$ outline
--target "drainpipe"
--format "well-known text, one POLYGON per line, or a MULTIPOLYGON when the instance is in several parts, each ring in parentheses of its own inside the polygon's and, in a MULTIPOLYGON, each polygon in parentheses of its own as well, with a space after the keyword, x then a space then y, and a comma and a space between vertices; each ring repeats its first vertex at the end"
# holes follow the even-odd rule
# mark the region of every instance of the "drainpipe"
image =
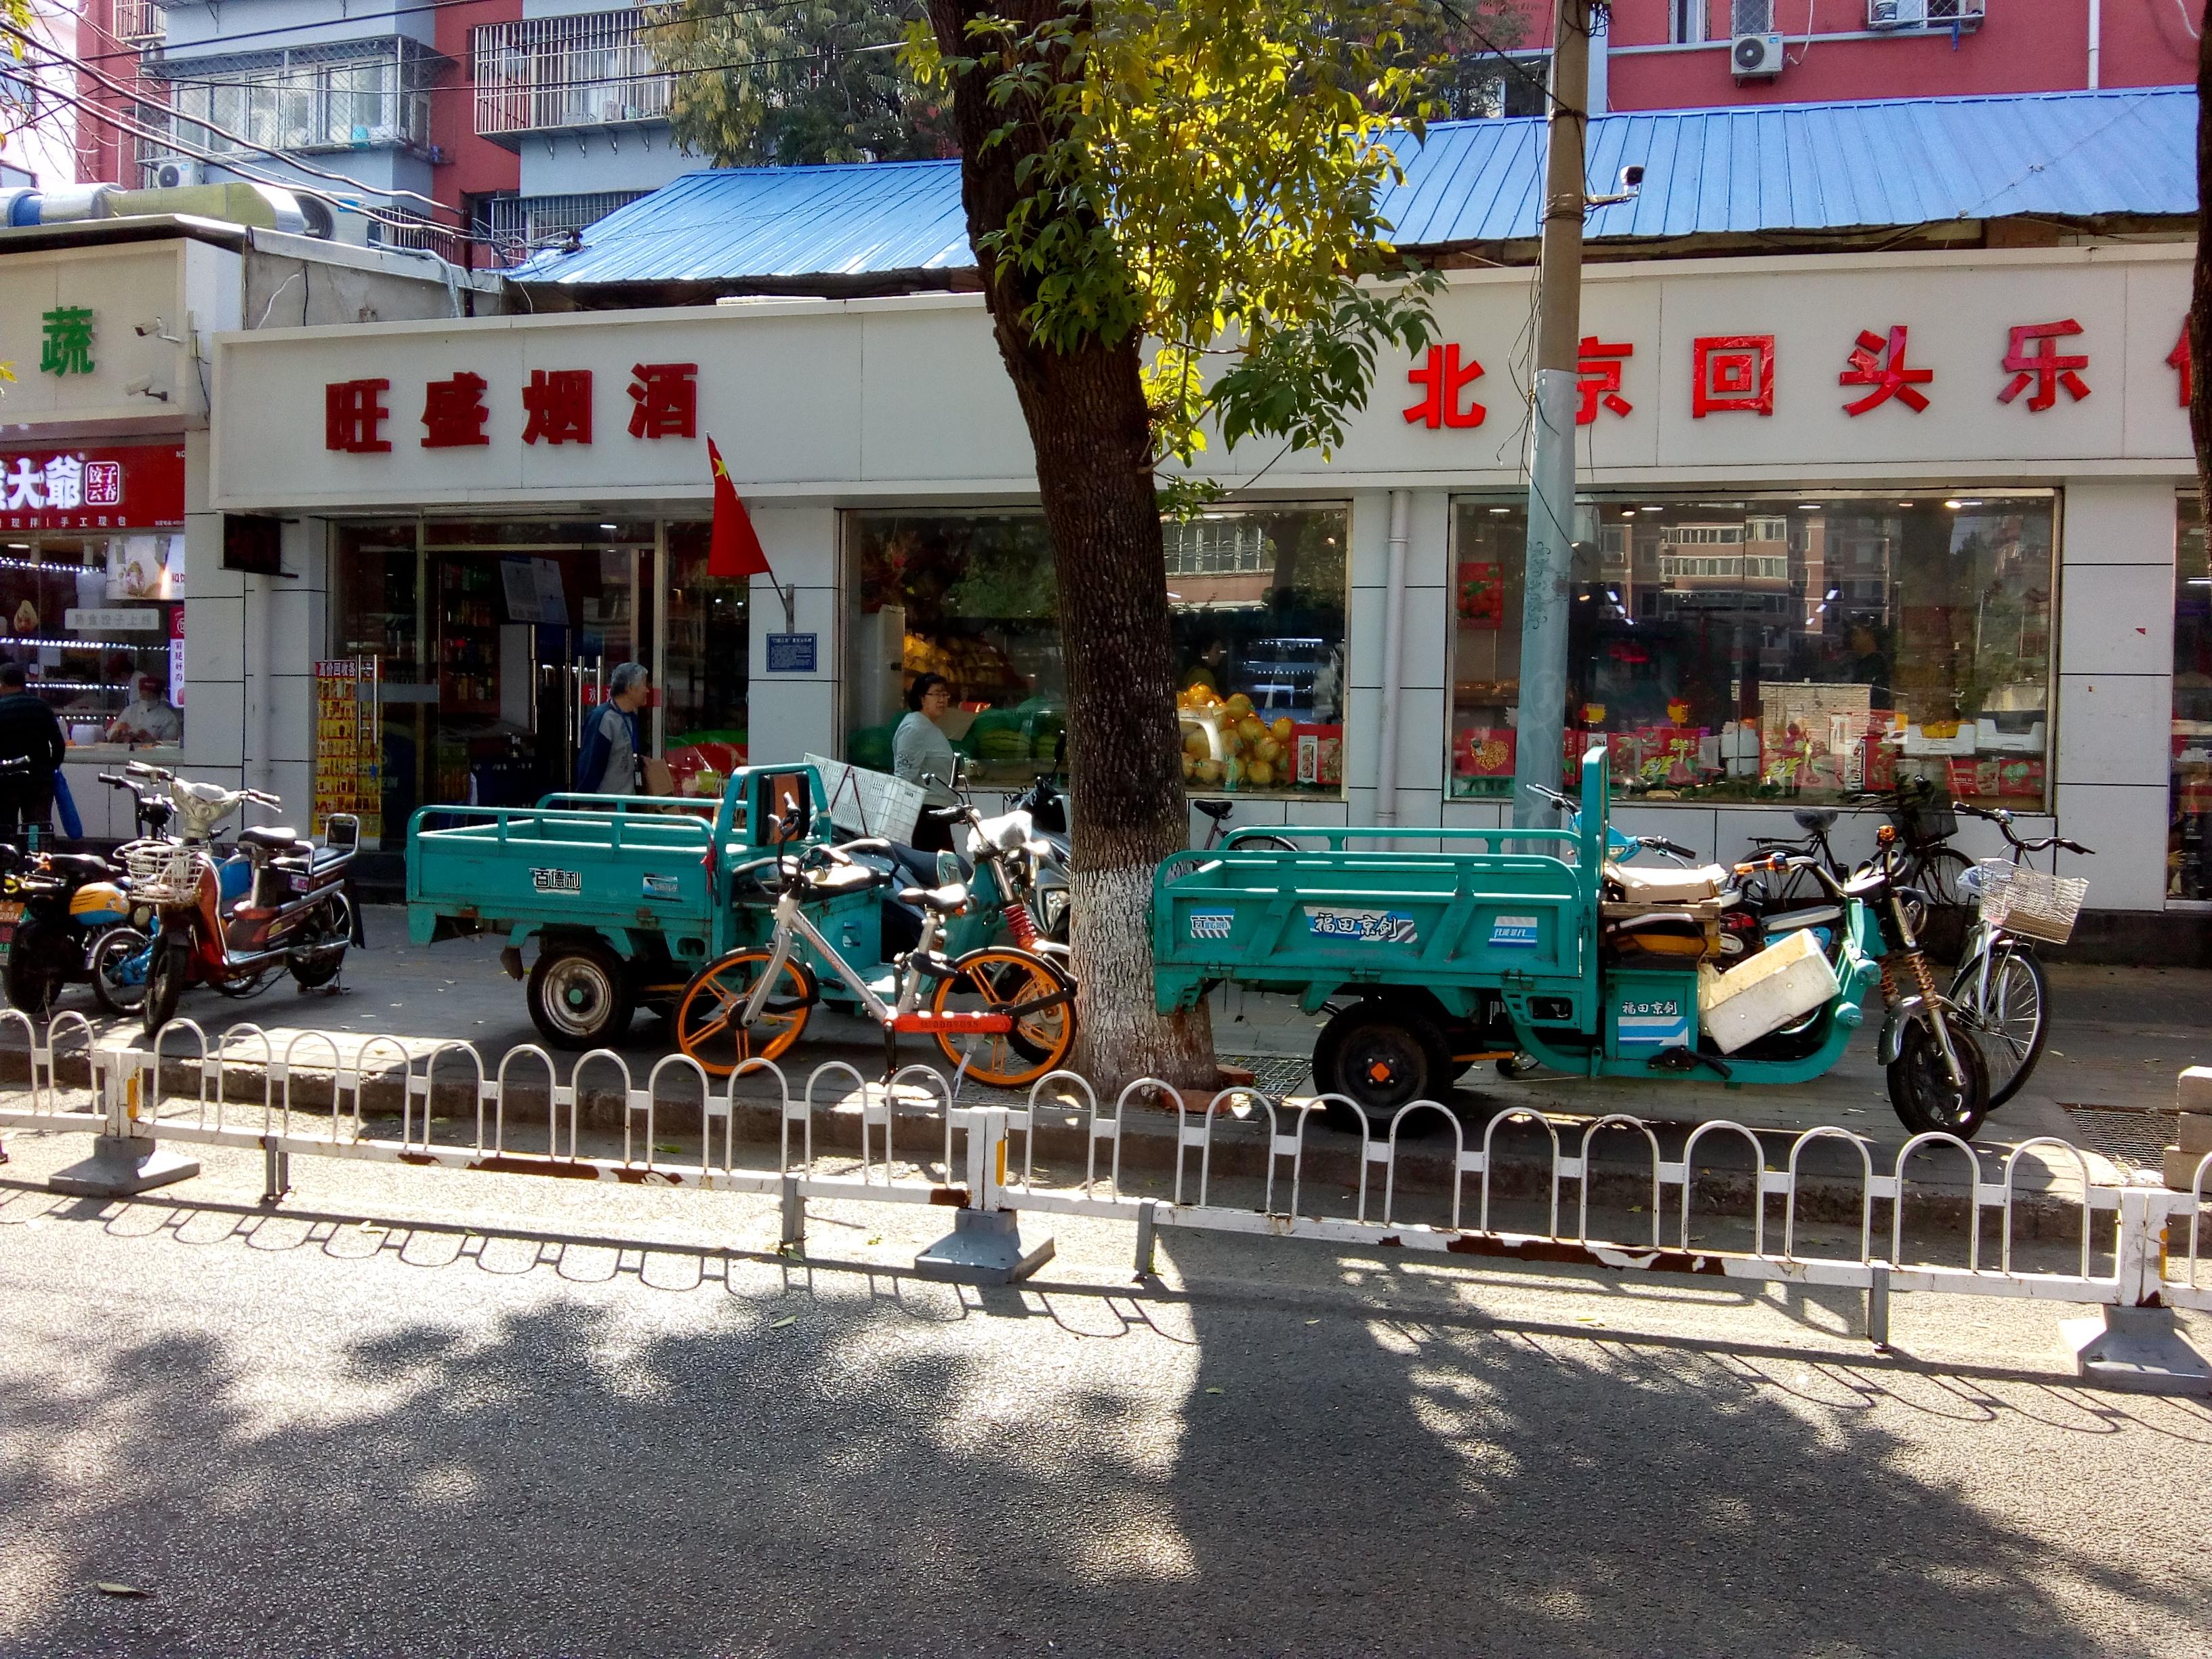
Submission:
POLYGON ((1395 827, 1398 821, 1397 781, 1404 630, 1404 604, 1412 496, 1408 489, 1394 489, 1390 494, 1389 520, 1382 653, 1378 680, 1381 694, 1381 716, 1378 744, 1375 821, 1380 827, 1395 827))
POLYGON ((247 786, 268 792, 274 778, 270 748, 271 700, 269 666, 270 644, 270 577, 249 573, 244 577, 246 647, 250 665, 246 717, 247 786))
POLYGON ((2100 72, 2101 0, 2088 0, 2087 15, 2087 86, 2088 89, 2098 89, 2100 84, 2100 72))

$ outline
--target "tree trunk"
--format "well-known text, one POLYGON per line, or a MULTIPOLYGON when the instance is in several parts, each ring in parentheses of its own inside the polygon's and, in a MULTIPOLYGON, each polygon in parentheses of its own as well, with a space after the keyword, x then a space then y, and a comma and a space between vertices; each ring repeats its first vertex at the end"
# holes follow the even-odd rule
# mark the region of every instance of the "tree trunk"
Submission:
POLYGON ((2191 390, 2189 414, 2200 491, 2200 513, 2212 520, 2212 0, 2209 0, 2200 15, 2197 138, 2199 223, 2187 329, 2191 390))
MULTIPOLYGON (((1024 193, 1015 175, 1020 159, 1041 147, 1031 131, 993 146, 985 142, 1007 115, 988 99, 988 69, 955 74, 953 114, 961 145, 963 203, 995 336, 1032 440, 1043 512, 1054 550, 1058 608, 1069 699, 1067 736, 1073 787, 1072 940, 1081 1034, 1076 1064, 1103 1090, 1148 1073, 1188 1087, 1210 1085, 1215 1075, 1206 1011, 1164 1018, 1154 1011, 1151 939, 1152 878, 1158 862, 1187 846, 1163 538, 1152 472, 1151 423, 1139 380, 1143 340, 1134 336, 1063 352, 1040 344, 1021 319, 1034 295, 1029 281, 979 246, 1024 193)), ((964 24, 986 9, 975 0, 929 0, 931 24, 948 60, 975 51, 964 24)), ((1060 14, 1059 0, 1025 0, 989 9, 1026 26, 1060 14)))

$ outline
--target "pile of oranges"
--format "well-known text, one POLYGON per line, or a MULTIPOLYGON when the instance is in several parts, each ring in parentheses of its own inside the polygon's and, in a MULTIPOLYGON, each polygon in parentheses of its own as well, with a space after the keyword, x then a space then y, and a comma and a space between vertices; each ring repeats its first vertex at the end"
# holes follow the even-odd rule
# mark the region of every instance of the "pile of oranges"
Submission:
POLYGON ((1178 718, 1183 738, 1182 769, 1185 781, 1206 787, 1267 788, 1286 781, 1291 770, 1293 722, 1285 715, 1270 721, 1256 712, 1249 696, 1240 692, 1223 700, 1212 688, 1200 684, 1188 688, 1178 696, 1178 718))

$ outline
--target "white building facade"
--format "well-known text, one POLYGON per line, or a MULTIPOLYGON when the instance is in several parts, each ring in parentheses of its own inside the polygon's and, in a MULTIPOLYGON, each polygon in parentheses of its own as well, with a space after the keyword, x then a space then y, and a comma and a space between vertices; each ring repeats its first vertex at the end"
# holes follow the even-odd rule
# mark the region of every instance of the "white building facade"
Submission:
MULTIPOLYGON (((1604 740, 1637 799, 1619 815, 1724 858, 1813 806, 1909 772, 2096 847, 2089 904, 2115 940, 2212 908, 2201 835, 2212 796, 2205 578, 2179 357, 2190 269, 2180 245, 1608 263, 1587 273, 1572 741, 1604 740)), ((977 297, 936 295, 237 332, 216 342, 209 513, 279 517, 289 595, 266 631, 187 601, 190 675, 246 684, 246 697, 192 720, 187 756, 306 799, 317 761, 311 698, 288 695, 321 659, 380 659, 387 846, 418 805, 519 799, 562 786, 578 689, 628 655, 650 662, 664 693, 654 738, 682 772, 816 751, 878 764, 904 684, 925 670, 951 678, 981 775, 1006 784, 1054 764, 1060 722, 1057 634, 1030 449, 977 297), (720 447, 793 606, 705 573, 708 437, 720 447)), ((1430 352, 1382 362, 1370 402, 1335 456, 1215 453, 1220 508, 1167 537, 1193 793, 1237 793, 1237 823, 1480 824, 1500 820, 1516 739, 1529 271, 1454 272, 1430 352), (1206 706, 1242 697, 1228 726, 1206 706)), ((1846 820, 1843 847, 1870 848, 1873 819, 1846 820)))

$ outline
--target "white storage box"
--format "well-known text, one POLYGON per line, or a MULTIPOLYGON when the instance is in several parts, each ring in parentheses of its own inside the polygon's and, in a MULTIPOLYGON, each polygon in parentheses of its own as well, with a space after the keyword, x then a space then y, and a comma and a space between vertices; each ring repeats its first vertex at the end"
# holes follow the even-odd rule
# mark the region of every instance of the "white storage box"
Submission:
POLYGON ((1841 986, 1814 931, 1801 929, 1724 974, 1703 967, 1699 975, 1699 1010, 1703 1028, 1723 1054, 1729 1054, 1815 1010, 1838 994, 1841 986))

